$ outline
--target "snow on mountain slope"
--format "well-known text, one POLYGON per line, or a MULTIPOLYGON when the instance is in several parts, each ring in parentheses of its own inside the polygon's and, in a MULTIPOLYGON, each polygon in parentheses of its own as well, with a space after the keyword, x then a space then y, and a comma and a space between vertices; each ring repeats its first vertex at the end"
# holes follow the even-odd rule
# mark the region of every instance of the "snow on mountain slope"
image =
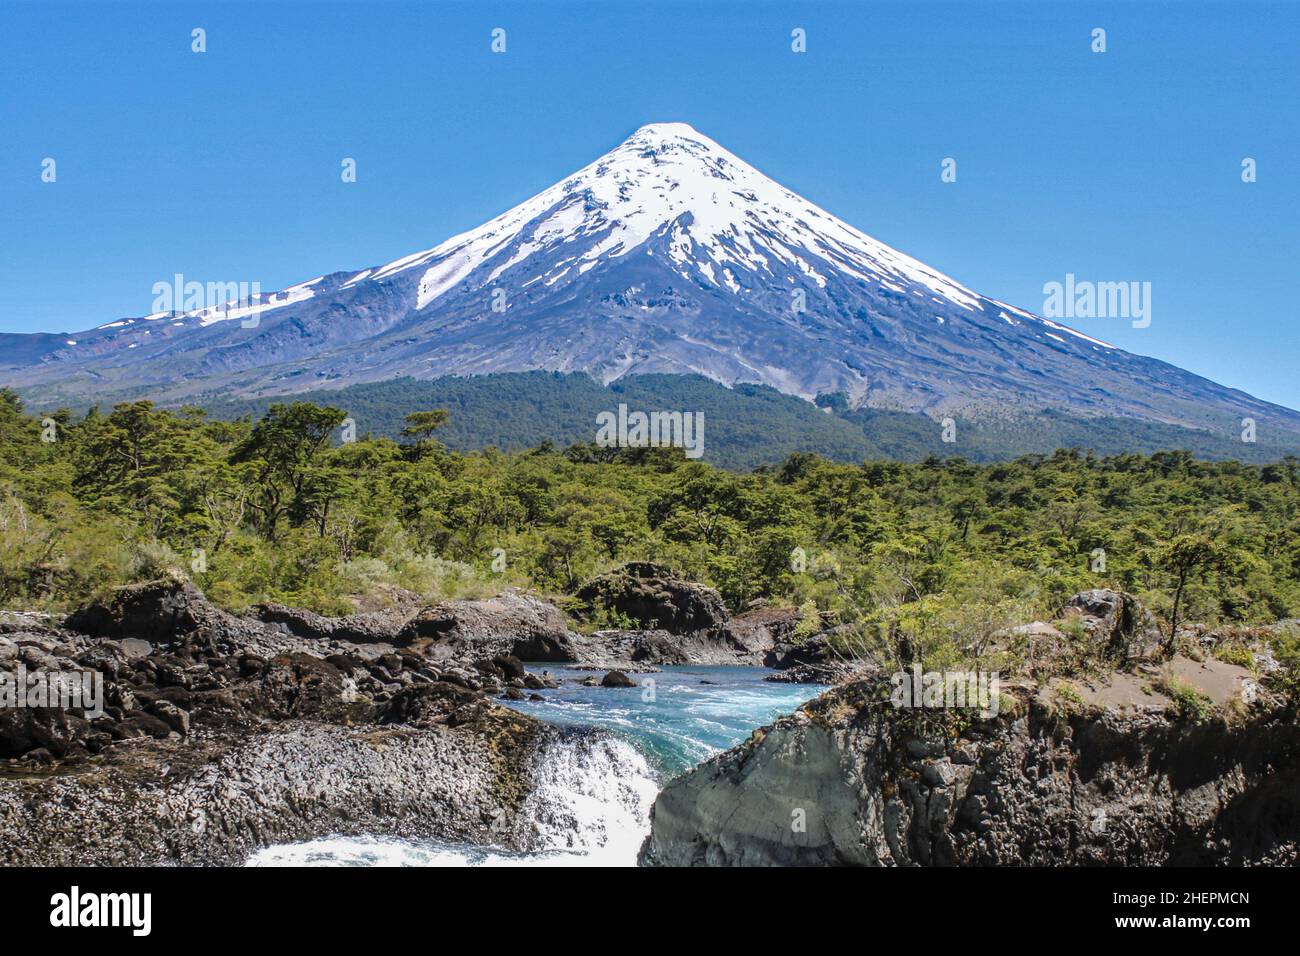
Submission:
POLYGON ((805 256, 812 251, 845 273, 867 281, 922 284, 955 304, 979 308, 979 298, 961 285, 856 230, 779 185, 685 123, 645 125, 619 147, 573 175, 482 226, 452 238, 434 248, 377 268, 370 278, 379 279, 434 262, 421 279, 417 308, 425 307, 528 230, 528 238, 487 275, 489 284, 517 265, 542 255, 546 268, 534 275, 549 285, 571 269, 581 276, 603 260, 630 254, 653 236, 671 235, 668 254, 683 277, 717 285, 719 276, 736 267, 778 275, 773 265, 795 268, 823 288, 826 281, 805 256), (559 255, 565 245, 588 238, 592 240, 578 255, 559 255))
POLYGON ((586 167, 475 229, 384 265, 328 275, 291 287, 265 303, 122 320, 87 332, 54 336, 0 336, 0 380, 46 399, 125 393, 178 397, 209 392, 284 393, 413 375, 420 378, 529 370, 586 371, 602 382, 642 372, 697 373, 725 384, 756 381, 805 398, 843 391, 850 403, 940 413, 1018 415, 1049 407, 1228 431, 1243 417, 1265 418, 1300 434, 1300 416, 985 296, 865 234, 781 186, 685 123, 650 124, 586 167))

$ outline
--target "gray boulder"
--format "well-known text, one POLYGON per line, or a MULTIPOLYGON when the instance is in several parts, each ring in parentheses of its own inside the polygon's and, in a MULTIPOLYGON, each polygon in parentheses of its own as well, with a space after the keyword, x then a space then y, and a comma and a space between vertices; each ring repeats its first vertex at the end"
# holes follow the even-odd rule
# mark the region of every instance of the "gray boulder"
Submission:
POLYGON ((1163 638, 1158 622, 1150 612, 1130 594, 1107 589, 1094 589, 1077 594, 1068 600, 1058 615, 1058 621, 1076 617, 1090 638, 1105 655, 1119 662, 1154 659, 1161 655, 1163 638))

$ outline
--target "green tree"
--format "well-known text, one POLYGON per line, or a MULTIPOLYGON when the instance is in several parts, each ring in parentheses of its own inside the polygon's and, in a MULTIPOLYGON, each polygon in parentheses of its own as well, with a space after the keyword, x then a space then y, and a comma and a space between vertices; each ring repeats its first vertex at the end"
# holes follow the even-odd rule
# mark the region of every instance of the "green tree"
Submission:
POLYGON ((405 416, 405 426, 400 433, 402 437, 414 438, 413 453, 418 458, 427 453, 435 443, 432 439, 433 433, 449 421, 449 413, 445 408, 413 412, 405 416))
POLYGON ((1180 613, 1186 587, 1193 574, 1221 566, 1224 554, 1217 544, 1207 536, 1195 534, 1183 534, 1173 539, 1158 552, 1158 565, 1173 576, 1174 586, 1173 608, 1167 647, 1172 648, 1180 621, 1180 613))
POLYGON ((259 516, 260 530, 268 540, 276 540, 279 522, 292 510, 299 523, 307 518, 311 511, 302 500, 304 486, 312 472, 314 459, 327 445, 333 432, 346 420, 346 412, 334 407, 322 407, 301 401, 288 405, 272 405, 265 416, 256 423, 248 436, 232 453, 231 462, 252 464, 257 493, 249 502, 259 516))

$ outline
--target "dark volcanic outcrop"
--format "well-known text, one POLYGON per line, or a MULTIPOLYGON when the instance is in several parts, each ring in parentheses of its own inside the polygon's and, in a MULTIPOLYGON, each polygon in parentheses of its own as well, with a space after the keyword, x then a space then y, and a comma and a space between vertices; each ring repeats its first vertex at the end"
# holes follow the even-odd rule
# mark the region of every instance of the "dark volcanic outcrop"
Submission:
POLYGON ((759 608, 731 618, 717 590, 685 580, 664 566, 645 562, 633 562, 594 578, 577 591, 575 613, 591 621, 626 621, 637 627, 601 630, 577 639, 576 648, 583 665, 641 670, 667 665, 728 665, 784 667, 783 656, 777 646, 789 639, 800 612, 787 609, 759 608))
POLYGON ((660 630, 676 635, 719 630, 727 622, 729 615, 718 592, 703 585, 683 580, 666 567, 647 562, 632 562, 592 580, 578 590, 576 597, 590 613, 602 612, 629 619, 645 629, 660 630))
POLYGON ((344 640, 355 643, 393 643, 412 615, 399 609, 355 614, 339 617, 330 617, 277 604, 262 604, 253 609, 257 618, 263 622, 281 627, 289 633, 299 637, 318 640, 344 640))
POLYGON ((627 629, 607 629, 575 637, 574 647, 582 666, 644 670, 668 664, 763 666, 784 672, 777 679, 789 682, 814 683, 842 679, 854 668, 832 647, 827 634, 798 635, 795 630, 802 617, 798 609, 757 605, 732 618, 716 590, 684 579, 662 565, 635 561, 593 579, 578 590, 576 614, 593 621, 624 620, 641 626, 627 629))
POLYGON ((537 840, 520 808, 528 790, 531 761, 560 735, 550 728, 502 708, 492 708, 490 722, 458 727, 346 726, 310 721, 288 722, 226 742, 161 741, 78 772, 10 777, 0 782, 0 832, 6 836, 0 858, 5 865, 146 865, 173 862, 235 865, 263 846, 336 834, 422 837, 527 849, 537 840))
POLYGON ((122 587, 109 600, 93 603, 73 613, 66 621, 66 627, 75 632, 98 638, 132 638, 157 643, 165 643, 219 623, 225 615, 210 605, 193 585, 183 580, 160 580, 122 587))
POLYGON ((834 632, 810 636, 799 640, 784 640, 777 643, 764 657, 763 664, 780 672, 766 679, 770 681, 792 683, 835 683, 846 679, 863 668, 862 662, 855 660, 836 648, 833 642, 834 632))
POLYGON ((801 613, 797 609, 759 605, 735 616, 727 622, 726 631, 729 641, 735 646, 749 653, 762 657, 771 654, 778 645, 789 645, 797 640, 796 629, 801 619, 801 613))

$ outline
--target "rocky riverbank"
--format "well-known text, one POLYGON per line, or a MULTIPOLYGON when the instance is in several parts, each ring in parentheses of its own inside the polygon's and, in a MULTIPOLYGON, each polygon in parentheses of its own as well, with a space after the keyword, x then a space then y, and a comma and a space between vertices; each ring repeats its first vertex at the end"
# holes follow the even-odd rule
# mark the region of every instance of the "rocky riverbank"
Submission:
MULTIPOLYGON (((1235 635, 1237 659, 1255 658, 1251 669, 1197 651, 1163 652, 1155 622, 1128 596, 1099 590, 1073 599, 1056 622, 1034 622, 1003 636, 1025 666, 1003 682, 996 715, 894 707, 890 675, 877 674, 837 687, 665 787, 654 806, 652 832, 640 854, 644 865, 1196 865, 1295 864, 1300 855, 1300 733, 1293 704, 1279 692, 1286 679, 1269 652, 1266 629, 1235 635)), ((1183 635, 1205 646, 1200 630, 1183 635)))
POLYGON ((0 863, 18 864, 234 863, 264 845, 337 833, 430 837, 520 850, 535 847, 539 836, 523 806, 532 792, 536 767, 568 734, 500 705, 491 698, 536 680, 510 652, 526 649, 549 627, 546 606, 516 594, 497 599, 477 618, 466 613, 451 633, 426 634, 427 614, 413 622, 332 620, 274 607, 243 618, 217 610, 184 581, 164 581, 122 589, 110 600, 78 611, 62 622, 34 614, 0 614, 0 667, 10 679, 37 674, 101 674, 102 694, 95 707, 22 706, 0 712, 0 863), (501 630, 483 625, 499 613, 501 630))
POLYGON ((263 846, 336 833, 435 838, 523 851, 538 846, 537 803, 523 809, 536 790, 537 769, 578 732, 561 730, 501 705, 496 698, 522 699, 556 683, 546 672, 525 672, 524 661, 589 669, 604 687, 636 686, 625 674, 671 664, 782 664, 797 616, 765 608, 732 619, 716 593, 651 565, 636 565, 597 579, 578 613, 601 608, 652 626, 635 630, 575 631, 560 608, 515 590, 477 601, 400 602, 390 609, 332 618, 278 605, 257 606, 244 615, 227 614, 181 578, 129 586, 62 619, 34 614, 0 612, 0 669, 13 683, 30 675, 97 676, 100 697, 67 707, 43 699, 0 710, 0 862, 14 864, 230 863, 263 846))
MULTIPOLYGON (((833 632, 810 633, 794 611, 759 606, 733 617, 714 593, 649 564, 611 571, 566 611, 520 592, 330 618, 276 605, 227 614, 180 578, 130 586, 65 618, 0 612, 0 676, 97 674, 103 682, 95 705, 56 706, 46 699, 0 708, 0 862, 11 864, 237 863, 262 847, 332 835, 426 839, 523 851, 549 846, 571 826, 572 808, 547 802, 557 764, 585 767, 616 743, 602 731, 562 729, 500 704, 555 686, 560 679, 632 693, 635 672, 676 664, 779 665, 782 676, 841 681, 833 689, 677 779, 659 794, 641 861, 653 865, 1273 864, 1300 861, 1300 740, 1295 711, 1295 672, 1272 655, 1273 637, 1292 642, 1298 622, 1253 629, 1183 627, 1170 643, 1154 618, 1129 595, 1092 590, 1069 600, 1056 619, 1009 628, 982 650, 1008 667, 984 710, 894 706, 895 676, 836 656, 833 632), (610 617, 639 627, 580 632, 569 623, 610 617)), ((621 771, 607 752, 600 773, 615 780, 621 771)))

